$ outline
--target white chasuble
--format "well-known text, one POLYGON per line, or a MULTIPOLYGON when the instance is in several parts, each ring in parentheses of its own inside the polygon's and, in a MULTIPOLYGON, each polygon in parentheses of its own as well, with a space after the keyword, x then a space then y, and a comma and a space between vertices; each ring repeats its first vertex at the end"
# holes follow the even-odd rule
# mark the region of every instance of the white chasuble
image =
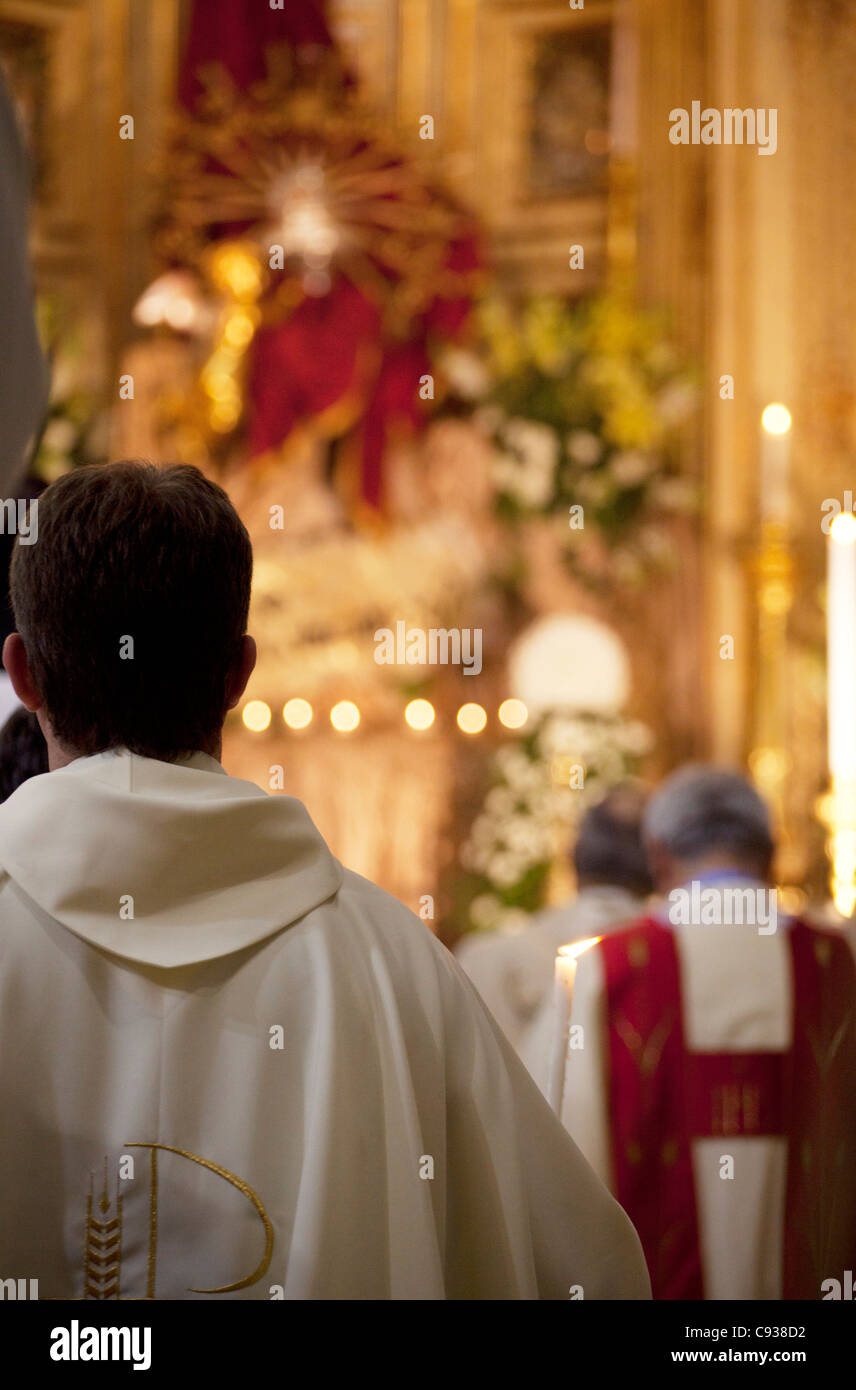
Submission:
POLYGON ((23 784, 0 808, 0 1185, 0 1278, 37 1279, 40 1298, 266 1299, 647 1298, 649 1284, 638 1239, 626 1216, 579 1153, 448 952, 413 913, 333 859, 301 803, 233 778, 203 753, 172 765, 119 751, 86 758, 23 784))

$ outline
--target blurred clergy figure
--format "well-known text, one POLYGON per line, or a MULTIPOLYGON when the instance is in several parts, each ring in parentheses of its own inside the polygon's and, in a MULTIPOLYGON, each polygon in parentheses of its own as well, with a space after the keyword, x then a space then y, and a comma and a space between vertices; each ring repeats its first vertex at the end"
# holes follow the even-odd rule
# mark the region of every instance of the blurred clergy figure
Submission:
MULTIPOLYGON (((767 810, 751 786, 736 773, 698 766, 684 768, 666 781, 646 806, 642 828, 663 907, 591 948, 579 961, 571 1022, 581 1028, 569 1050, 562 1116, 565 1124, 632 1219, 643 1242, 655 1299, 822 1299, 856 1267, 856 963, 846 934, 779 917, 769 875, 774 845, 767 810)), ((543 1083, 549 1049, 550 1009, 546 1004, 528 1036, 523 1058, 543 1083)))
POLYGON ((490 1299, 648 1298, 650 1290, 641 1247, 628 1219, 581 1155, 447 950, 405 906, 337 862, 299 801, 227 775, 220 762, 222 721, 242 696, 256 657, 247 629, 252 561, 249 537, 225 493, 194 468, 118 464, 74 470, 40 498, 39 545, 15 548, 11 588, 17 631, 7 636, 3 656, 24 706, 38 717, 51 771, 22 782, 0 808, 0 1270, 39 1281, 39 1297, 64 1299, 490 1299))
POLYGON ((630 784, 614 788, 583 814, 573 852, 578 891, 572 900, 536 916, 526 928, 513 932, 474 933, 464 938, 456 948, 457 958, 511 1043, 519 1050, 552 985, 557 947, 614 930, 640 914, 652 885, 641 836, 641 815, 644 802, 641 791, 630 784))

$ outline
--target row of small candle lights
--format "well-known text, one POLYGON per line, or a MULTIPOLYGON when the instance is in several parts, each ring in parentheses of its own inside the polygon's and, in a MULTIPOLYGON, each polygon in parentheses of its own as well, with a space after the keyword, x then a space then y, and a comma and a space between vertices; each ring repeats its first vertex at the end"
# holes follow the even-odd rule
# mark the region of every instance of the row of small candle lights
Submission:
MULTIPOLYGON (((360 726, 361 716, 359 708, 353 701, 343 700, 336 703, 329 712, 329 721, 336 732, 346 734, 354 732, 360 726)), ((304 730, 313 722, 316 713, 308 700, 297 697, 286 701, 282 711, 283 722, 289 729, 304 730)), ((404 718, 409 727, 416 731, 425 731, 433 727, 437 712, 431 702, 423 698, 415 698, 408 703, 404 711, 404 718)), ((467 702, 458 709, 456 719, 459 729, 467 735, 477 735, 486 728, 488 721, 487 710, 476 702, 467 702)), ((270 727, 273 716, 271 708, 265 701, 255 699, 247 702, 242 709, 242 719, 246 728, 253 732, 263 732, 270 727)), ((510 697, 501 703, 497 712, 500 723, 506 728, 514 730, 522 728, 528 721, 528 711, 524 702, 510 697)))

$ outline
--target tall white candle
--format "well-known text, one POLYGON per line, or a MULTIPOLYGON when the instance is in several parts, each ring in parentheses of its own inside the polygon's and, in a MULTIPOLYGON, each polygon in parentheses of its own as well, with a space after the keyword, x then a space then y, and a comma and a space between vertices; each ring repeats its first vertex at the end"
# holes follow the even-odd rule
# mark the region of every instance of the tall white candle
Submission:
POLYGON ((763 520, 783 524, 787 522, 789 489, 791 416, 786 407, 779 403, 770 403, 762 413, 760 484, 760 511, 763 520))
POLYGON ((827 668, 828 758, 832 782, 841 790, 856 783, 856 519, 852 512, 840 512, 830 527, 827 551, 828 566, 827 609, 827 668))
POLYGON ((560 947, 555 959, 555 967, 553 1001, 553 1021, 547 1090, 547 1098, 555 1113, 561 1114, 570 1031, 573 996, 578 957, 583 952, 596 944, 602 938, 594 937, 560 947))

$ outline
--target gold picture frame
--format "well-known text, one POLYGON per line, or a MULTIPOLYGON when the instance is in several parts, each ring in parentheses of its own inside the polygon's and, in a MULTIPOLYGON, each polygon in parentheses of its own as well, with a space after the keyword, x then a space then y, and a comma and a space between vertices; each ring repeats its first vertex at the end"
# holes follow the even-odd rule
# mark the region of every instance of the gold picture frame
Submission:
POLYGON ((529 291, 573 293, 591 290, 601 282, 606 266, 608 206, 611 59, 615 7, 612 0, 587 0, 584 10, 571 9, 566 0, 536 0, 526 5, 499 2, 480 5, 476 23, 474 102, 475 187, 480 211, 490 230, 497 267, 511 283, 529 291), (584 267, 570 269, 570 246, 583 246, 584 267))
POLYGON ((92 131, 86 104, 80 101, 81 75, 88 70, 91 48, 91 16, 88 4, 56 0, 0 0, 0 67, 18 113, 29 150, 32 186, 32 243, 37 275, 50 279, 57 266, 82 266, 91 254, 89 233, 93 186, 92 131))

